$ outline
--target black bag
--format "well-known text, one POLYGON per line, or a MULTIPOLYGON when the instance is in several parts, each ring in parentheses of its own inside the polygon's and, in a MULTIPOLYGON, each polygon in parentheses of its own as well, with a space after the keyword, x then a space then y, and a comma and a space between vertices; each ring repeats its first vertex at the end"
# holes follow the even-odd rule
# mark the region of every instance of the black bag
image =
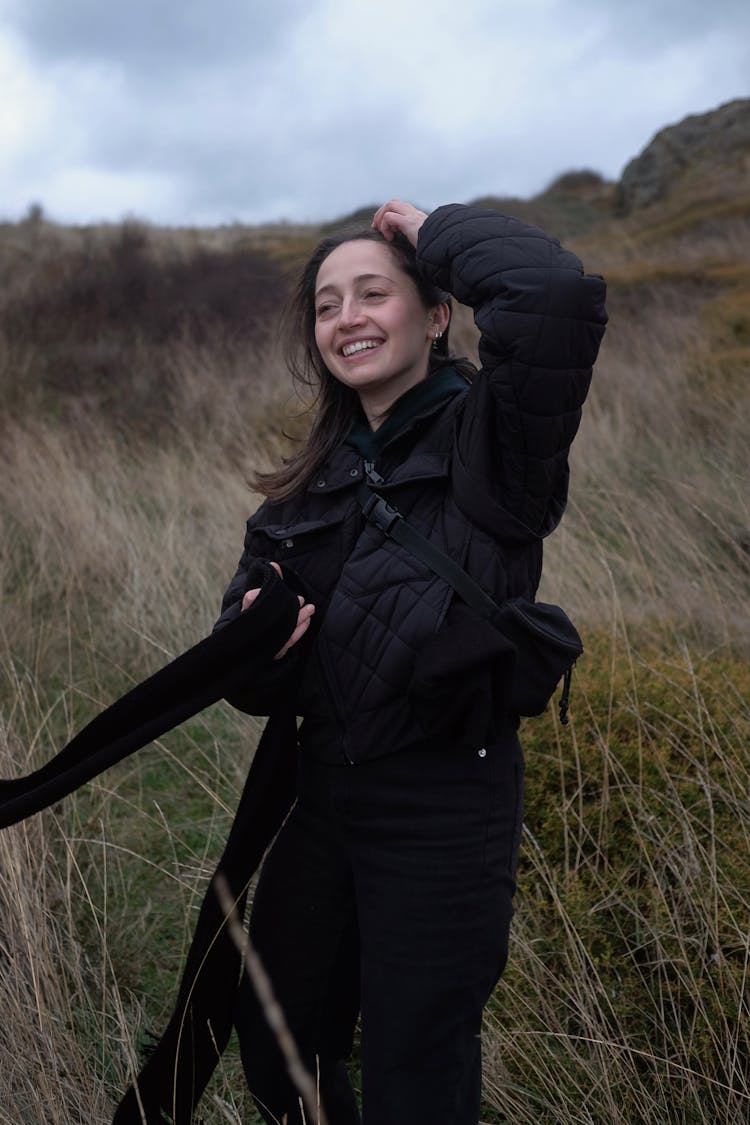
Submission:
POLYGON ((583 651, 583 646, 579 633, 565 612, 557 605, 514 598, 498 606, 494 623, 498 629, 515 647, 517 656, 510 699, 510 711, 523 716, 534 716, 543 712, 561 679, 565 682, 559 704, 561 723, 567 724, 571 672, 576 661, 583 651))

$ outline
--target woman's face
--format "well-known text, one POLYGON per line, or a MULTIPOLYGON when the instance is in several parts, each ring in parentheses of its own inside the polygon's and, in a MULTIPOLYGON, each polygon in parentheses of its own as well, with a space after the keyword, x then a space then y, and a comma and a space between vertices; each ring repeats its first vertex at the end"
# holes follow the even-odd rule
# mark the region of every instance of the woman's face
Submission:
POLYGON ((372 422, 382 416, 399 396, 427 376, 429 351, 436 332, 443 329, 447 320, 447 306, 426 309, 414 284, 402 270, 385 244, 366 240, 354 240, 338 246, 323 262, 317 275, 315 295, 315 339, 324 363, 333 376, 357 392, 368 419, 372 422))

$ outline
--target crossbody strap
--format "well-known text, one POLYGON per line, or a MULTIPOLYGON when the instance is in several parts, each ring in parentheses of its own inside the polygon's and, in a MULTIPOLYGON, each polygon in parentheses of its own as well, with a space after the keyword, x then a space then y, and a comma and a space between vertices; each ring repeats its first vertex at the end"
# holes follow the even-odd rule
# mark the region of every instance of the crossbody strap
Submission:
MULTIPOLYGON (((366 519, 420 560, 424 562, 438 575, 448 582, 464 601, 484 618, 491 621, 497 618, 499 608, 496 602, 477 584, 473 578, 449 556, 408 523, 398 510, 370 488, 367 483, 362 482, 358 488, 356 496, 366 519)), ((365 471, 371 484, 384 483, 374 472, 371 462, 365 461, 365 471)))

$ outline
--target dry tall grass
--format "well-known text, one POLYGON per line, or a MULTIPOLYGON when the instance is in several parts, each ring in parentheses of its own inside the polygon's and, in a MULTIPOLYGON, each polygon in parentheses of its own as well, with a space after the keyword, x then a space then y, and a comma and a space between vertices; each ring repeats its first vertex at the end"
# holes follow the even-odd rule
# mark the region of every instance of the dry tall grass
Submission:
MULTIPOLYGON (((712 280, 652 279, 664 253, 605 241, 589 244, 587 259, 606 270, 608 254, 628 274, 612 295, 613 320, 575 455, 571 508, 549 548, 544 590, 583 623, 589 652, 576 676, 573 731, 557 730, 552 717, 528 726, 529 806, 512 964, 487 1018, 486 1118, 520 1123, 743 1122, 750 1118, 748 776, 750 611, 750 396, 734 365, 723 383, 709 378, 719 330, 706 311, 717 296, 746 291, 712 280)), ((85 395, 54 383, 47 353, 42 377, 34 340, 6 327, 0 343, 0 381, 8 408, 0 425, 2 498, 0 668, 0 773, 13 776, 40 764, 105 703, 207 632, 240 550, 244 519, 256 502, 243 483, 250 464, 279 456, 281 419, 294 410, 277 357, 213 328, 202 338, 184 330, 164 346, 142 338, 127 339, 127 379, 85 395)), ((254 722, 220 705, 44 815, 0 835, 0 900, 0 1124, 106 1123, 147 1029, 162 1024, 205 882, 228 825, 258 729, 254 722)), ((231 1056, 206 1101, 204 1122, 252 1120, 231 1056)), ((710 234, 713 267, 736 264, 749 244, 710 234)), ((458 330, 470 348, 471 334, 460 312, 458 330)))

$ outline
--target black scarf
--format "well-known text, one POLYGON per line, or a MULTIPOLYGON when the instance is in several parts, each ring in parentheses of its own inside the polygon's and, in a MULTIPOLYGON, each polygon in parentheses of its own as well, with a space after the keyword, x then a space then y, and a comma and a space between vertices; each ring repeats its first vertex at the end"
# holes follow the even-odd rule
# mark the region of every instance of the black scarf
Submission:
MULTIPOLYGON (((24 778, 0 781, 0 827, 11 825, 59 800, 96 775, 230 692, 266 666, 294 630, 299 606, 296 594, 269 564, 257 563, 249 570, 247 588, 260 587, 261 592, 250 611, 243 613, 127 693, 89 723, 46 765, 24 778)), ((212 880, 202 905, 172 1018, 117 1110, 112 1125, 163 1125, 165 1111, 176 1125, 190 1125, 195 1107, 229 1038, 241 959, 226 929, 226 921, 215 894, 212 880)), ((271 716, 253 760, 225 849, 215 872, 225 877, 241 918, 244 911, 249 881, 294 799, 296 770, 296 720, 292 712, 271 716)))

